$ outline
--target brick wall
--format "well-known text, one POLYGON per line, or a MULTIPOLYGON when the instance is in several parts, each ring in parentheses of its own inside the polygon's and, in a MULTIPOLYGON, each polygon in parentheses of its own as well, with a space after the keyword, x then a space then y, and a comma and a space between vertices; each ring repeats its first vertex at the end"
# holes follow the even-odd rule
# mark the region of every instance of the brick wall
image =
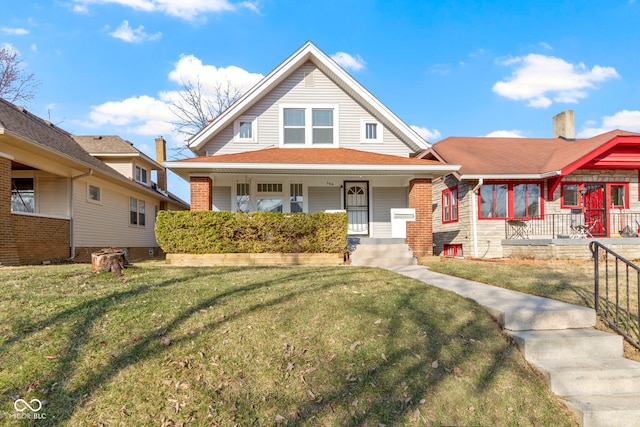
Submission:
POLYGON ((193 211, 212 210, 212 204, 213 192, 212 179, 209 177, 190 177, 190 200, 191 210, 193 211))
POLYGON ((19 259, 14 238, 11 210, 11 160, 0 156, 0 265, 15 265, 19 264, 19 259))
POLYGON ((409 207, 416 209, 416 221, 412 222, 407 222, 406 241, 412 250, 415 256, 429 256, 433 254, 432 215, 432 181, 428 178, 420 178, 411 180, 409 190, 409 207))
POLYGON ((17 214, 10 214, 15 238, 15 244, 20 264, 39 264, 45 261, 56 261, 68 259, 70 255, 70 249, 69 220, 17 214))

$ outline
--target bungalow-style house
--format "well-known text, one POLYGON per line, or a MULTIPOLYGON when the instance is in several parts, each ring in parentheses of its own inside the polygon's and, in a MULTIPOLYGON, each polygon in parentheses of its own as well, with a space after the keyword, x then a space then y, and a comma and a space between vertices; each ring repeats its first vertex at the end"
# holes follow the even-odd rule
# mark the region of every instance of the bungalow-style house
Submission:
MULTIPOLYGON (((131 172, 127 174, 124 167, 114 169, 84 150, 68 132, 0 98, 0 265, 29 264, 72 259, 78 261, 88 261, 92 251, 109 246, 124 248, 132 259, 153 256, 159 251, 154 232, 155 212, 160 209, 188 209, 188 204, 166 192, 166 179, 155 185, 150 180, 151 171, 156 170, 160 178, 164 177, 165 168, 130 147, 128 154, 121 153, 116 162, 128 163, 131 172)), ((95 153, 109 155, 105 147, 100 147, 105 153, 95 153)), ((164 147, 164 139, 157 144, 164 147)))
POLYGON ((187 143, 197 157, 164 163, 168 168, 191 183, 191 210, 219 210, 237 212, 267 211, 288 213, 345 210, 349 215, 349 235, 364 238, 404 238, 415 256, 430 255, 432 251, 431 196, 431 180, 458 169, 437 160, 418 159, 414 155, 429 147, 428 143, 387 108, 335 62, 308 41, 187 143))
POLYGON ((637 257, 640 249, 636 235, 640 225, 639 173, 640 169, 640 134, 616 130, 585 139, 575 139, 574 111, 568 110, 554 116, 554 138, 450 137, 436 143, 420 157, 462 165, 460 170, 446 176, 434 184, 433 198, 434 212, 434 254, 495 258, 515 256, 537 258, 590 258, 587 238, 610 239, 609 244, 623 245, 637 257))

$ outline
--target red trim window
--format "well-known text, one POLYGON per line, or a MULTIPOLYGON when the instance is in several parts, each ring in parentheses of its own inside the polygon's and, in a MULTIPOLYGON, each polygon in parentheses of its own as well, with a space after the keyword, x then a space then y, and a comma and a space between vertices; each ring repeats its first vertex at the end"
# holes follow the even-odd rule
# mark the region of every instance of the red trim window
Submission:
POLYGON ((444 256, 448 256, 457 257, 463 256, 463 249, 462 244, 444 244, 443 253, 444 256))
POLYGON ((458 187, 454 187, 449 189, 443 190, 442 195, 442 222, 445 223, 458 222, 458 187))
MULTIPOLYGON (((568 183, 562 184, 561 191, 561 208, 582 208, 584 205, 583 195, 585 186, 585 183, 568 183)), ((607 192, 606 193, 608 198, 607 202, 609 207, 620 209, 628 209, 630 205, 629 198, 629 187, 628 183, 606 183, 607 192)))
POLYGON ((479 210, 479 219, 539 219, 543 217, 542 184, 538 183, 493 183, 485 184, 480 187, 479 210))

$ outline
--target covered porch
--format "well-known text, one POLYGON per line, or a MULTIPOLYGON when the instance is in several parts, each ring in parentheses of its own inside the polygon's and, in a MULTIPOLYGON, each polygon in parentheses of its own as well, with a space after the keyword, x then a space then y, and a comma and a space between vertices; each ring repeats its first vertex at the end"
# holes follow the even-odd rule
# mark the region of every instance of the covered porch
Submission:
POLYGON ((341 148, 271 148, 242 153, 210 156, 165 163, 167 167, 191 183, 191 210, 223 210, 241 213, 256 211, 266 211, 288 213, 309 213, 331 210, 345 210, 349 218, 349 235, 354 236, 378 238, 403 237, 416 256, 432 255, 432 180, 458 168, 437 162, 341 148), (411 209, 411 218, 405 218, 403 212, 393 215, 395 209, 411 209), (394 219, 402 223, 401 231, 394 229, 394 219))

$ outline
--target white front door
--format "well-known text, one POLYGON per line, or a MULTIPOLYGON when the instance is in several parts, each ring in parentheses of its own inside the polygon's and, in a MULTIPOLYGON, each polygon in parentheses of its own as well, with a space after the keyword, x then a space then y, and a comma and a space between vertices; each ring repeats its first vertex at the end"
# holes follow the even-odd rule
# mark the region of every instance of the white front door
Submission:
POLYGON ((369 214, 368 191, 368 182, 345 182, 345 209, 348 215, 348 234, 368 235, 369 230, 369 214))

